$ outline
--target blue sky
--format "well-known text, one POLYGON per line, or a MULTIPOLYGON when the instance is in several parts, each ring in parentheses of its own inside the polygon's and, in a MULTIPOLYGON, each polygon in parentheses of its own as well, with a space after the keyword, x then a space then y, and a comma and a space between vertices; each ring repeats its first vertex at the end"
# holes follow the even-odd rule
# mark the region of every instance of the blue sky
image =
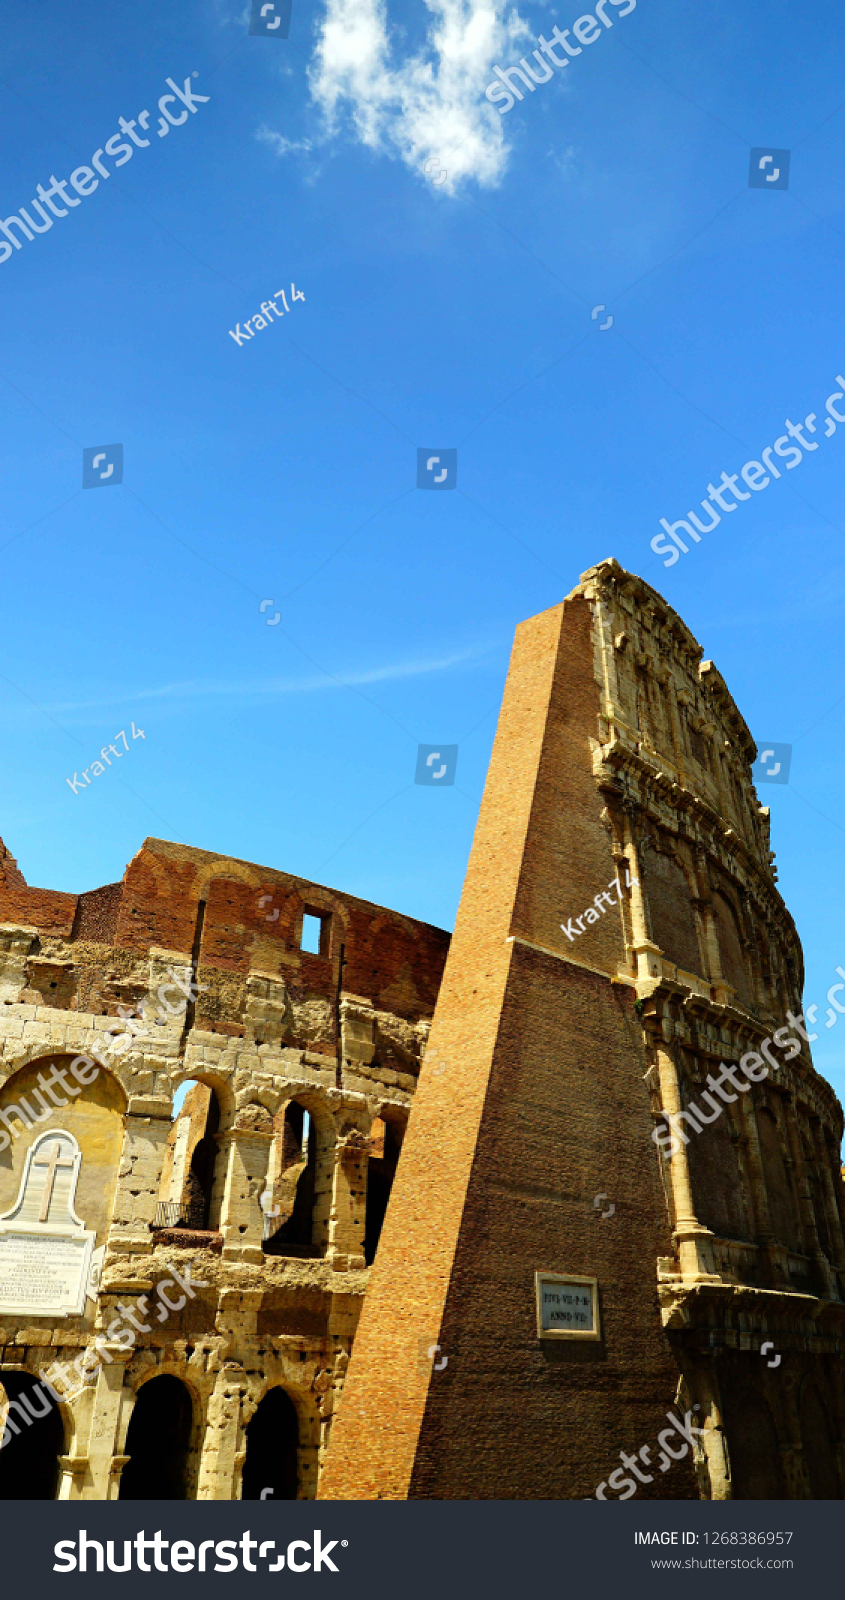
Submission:
MULTIPOLYGON (((248 11, 220 0, 125 8, 8 2, 0 95, 4 217, 80 166, 146 107, 149 141, 66 216, 0 263, 3 635, 0 665, 0 830, 30 882, 76 891, 114 880, 149 833, 296 872, 448 927, 455 916, 515 625, 568 593, 588 566, 610 555, 649 579, 678 610, 723 673, 757 741, 795 744, 790 785, 765 785, 782 889, 804 941, 808 999, 820 1002, 844 958, 840 726, 845 712, 841 635, 845 569, 845 427, 666 570, 649 546, 663 516, 674 521, 794 421, 822 408, 845 364, 841 286, 845 243, 843 31, 835 8, 818 0, 711 0, 706 7, 645 0, 503 118, 483 95, 492 73, 582 14, 577 6, 458 0, 379 6, 371 0, 294 1, 289 40, 248 36, 248 11), (413 783, 418 742, 459 744, 456 786, 436 792, 413 783), (458 493, 416 491, 416 446, 458 447, 458 493), (81 491, 82 448, 122 442, 124 484, 81 491), (792 150, 788 192, 748 188, 751 147, 792 150), (242 346, 227 333, 291 283, 305 298, 242 346), (210 98, 162 138, 155 131, 168 77, 210 98), (65 783, 124 727, 130 749, 79 795, 65 783), (600 332, 597 303, 615 320, 600 332)), ((844 1022, 819 1039, 815 1060, 842 1093, 844 1022)))

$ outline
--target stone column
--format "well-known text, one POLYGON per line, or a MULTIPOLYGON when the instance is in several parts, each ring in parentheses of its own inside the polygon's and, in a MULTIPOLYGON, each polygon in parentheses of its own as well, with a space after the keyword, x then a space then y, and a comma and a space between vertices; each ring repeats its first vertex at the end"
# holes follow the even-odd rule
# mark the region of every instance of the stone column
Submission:
MULTIPOLYGON (((133 1352, 120 1345, 106 1344, 102 1349, 113 1358, 110 1363, 104 1361, 98 1373, 95 1387, 88 1448, 90 1475, 82 1496, 86 1500, 104 1501, 117 1498, 121 1471, 114 1471, 120 1427, 122 1408, 128 1397, 124 1395, 125 1368, 133 1352)), ((127 1458, 118 1457, 124 1464, 127 1458)))
MULTIPOLYGON (((714 1277, 708 1241, 713 1237, 711 1230, 702 1225, 696 1216, 692 1192, 686 1146, 682 1143, 680 1148, 667 1162, 671 1182, 675 1214, 674 1235, 677 1245, 683 1281, 712 1281, 714 1277)), ((669 1049, 661 1040, 656 1050, 662 1108, 666 1115, 679 1112, 683 1109, 676 1063, 669 1049)))
POLYGON ((242 1405, 246 1389, 246 1382, 240 1363, 228 1360, 218 1375, 208 1406, 204 1439, 202 1443, 197 1498, 201 1500, 230 1500, 239 1496, 243 1461, 242 1433, 242 1405))
POLYGON ((707 1466, 712 1500, 718 1501, 733 1499, 733 1491, 718 1380, 713 1361, 696 1368, 695 1391, 701 1405, 701 1413, 695 1424, 705 1429, 698 1442, 703 1451, 707 1466))
POLYGON ((707 852, 703 847, 697 847, 695 854, 695 868, 697 891, 694 907, 700 919, 701 925, 705 969, 702 975, 712 982, 722 982, 721 960, 715 916, 713 909, 707 852))
POLYGON ((241 1261, 261 1266, 264 1260, 262 1241, 264 1216, 260 1204, 260 1197, 265 1187, 270 1149, 274 1136, 272 1132, 235 1127, 217 1136, 221 1159, 226 1161, 225 1186, 221 1211, 221 1230, 224 1240, 223 1261, 241 1261))
POLYGON ((61 1474, 56 1500, 78 1501, 84 1498, 84 1480, 89 1468, 89 1459, 87 1455, 76 1455, 72 1456, 60 1456, 58 1462, 61 1474))
POLYGON ((316 1139, 316 1156, 314 1170, 314 1195, 312 1215, 312 1245, 322 1254, 326 1254, 330 1236, 331 1216, 333 1208, 336 1165, 336 1130, 334 1120, 326 1115, 317 1116, 311 1111, 310 1138, 316 1139))
MULTIPOLYGON (((90 1433, 94 1402, 94 1385, 86 1385, 72 1397, 62 1400, 61 1409, 68 1453, 59 1457, 61 1476, 56 1498, 60 1500, 80 1500, 84 1498, 85 1481, 90 1467, 87 1442, 90 1433)), ((70 1352, 65 1348, 61 1351, 65 1366, 69 1365, 70 1352)), ((41 1370, 49 1381, 50 1367, 41 1370)), ((79 1349, 73 1352, 77 1356, 83 1352, 79 1349)))
POLYGON ((336 1140, 327 1257, 334 1270, 357 1270, 365 1267, 364 1242, 366 1203, 367 1168, 369 1142, 363 1133, 353 1129, 353 1132, 336 1140))
MULTIPOLYGON (((640 857, 634 840, 630 816, 626 816, 625 830, 627 839, 621 861, 615 858, 617 873, 627 868, 631 881, 628 897, 628 904, 631 923, 631 948, 635 959, 636 975, 639 980, 648 980, 661 976, 663 968, 659 961, 655 963, 652 958, 663 956, 660 947, 652 940, 649 924, 647 898, 645 894, 640 857)), ((624 893, 625 884, 624 876, 621 880, 624 893)))
POLYGON ((171 1130, 170 1102, 159 1098, 143 1100, 136 1097, 129 1102, 112 1224, 108 1241, 109 1248, 131 1253, 150 1254, 153 1247, 150 1225, 154 1222, 156 1206, 159 1198, 165 1146, 171 1130))

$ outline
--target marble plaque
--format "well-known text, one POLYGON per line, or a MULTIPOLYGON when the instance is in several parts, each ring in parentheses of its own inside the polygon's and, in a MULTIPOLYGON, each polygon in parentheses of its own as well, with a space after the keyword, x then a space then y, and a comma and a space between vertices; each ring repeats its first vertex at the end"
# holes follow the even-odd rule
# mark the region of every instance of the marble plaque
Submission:
POLYGON ((8 1229, 0 1223, 0 1315, 21 1314, 43 1317, 61 1317, 80 1314, 84 1308, 85 1293, 94 1238, 93 1232, 68 1237, 8 1229))
POLYGON ((58 1318, 83 1313, 96 1234, 75 1214, 74 1203, 82 1157, 76 1139, 64 1129, 40 1134, 27 1153, 18 1197, 11 1211, 0 1217, 0 1316, 58 1318))
POLYGON ((550 1273, 536 1273, 535 1277, 538 1337, 545 1338, 601 1339, 600 1331, 597 1282, 596 1278, 550 1273))

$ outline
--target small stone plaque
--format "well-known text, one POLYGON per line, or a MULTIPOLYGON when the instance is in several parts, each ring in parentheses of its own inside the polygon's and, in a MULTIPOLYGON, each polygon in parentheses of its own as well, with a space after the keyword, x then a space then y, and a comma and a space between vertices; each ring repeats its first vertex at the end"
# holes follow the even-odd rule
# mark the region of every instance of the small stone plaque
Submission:
POLYGON ((542 1339, 559 1338, 597 1340, 601 1339, 597 1279, 592 1277, 537 1272, 535 1276, 538 1337, 542 1339))
POLYGON ((0 1224, 0 1314, 19 1314, 60 1317, 82 1313, 94 1236, 90 1233, 74 1237, 60 1237, 6 1230, 0 1224))

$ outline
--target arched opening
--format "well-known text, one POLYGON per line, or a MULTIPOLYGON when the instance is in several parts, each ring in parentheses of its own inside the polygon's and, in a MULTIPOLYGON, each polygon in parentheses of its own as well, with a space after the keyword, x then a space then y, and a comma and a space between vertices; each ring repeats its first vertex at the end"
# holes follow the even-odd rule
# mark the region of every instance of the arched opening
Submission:
POLYGON ((773 1111, 763 1104, 757 1108, 756 1118, 770 1218, 775 1238, 795 1252, 799 1249, 796 1208, 785 1159, 785 1144, 778 1121, 773 1111))
POLYGON ((722 974, 726 982, 734 988, 740 1000, 747 1004, 750 998, 746 964, 743 952, 743 940, 736 912, 727 897, 717 891, 712 897, 712 907, 716 925, 722 974))
MULTIPOLYGON (((75 1141, 81 1156, 73 1204, 76 1215, 97 1235, 95 1248, 104 1242, 113 1218, 114 1198, 123 1144, 127 1097, 121 1084, 109 1069, 85 1058, 65 1055, 38 1057, 11 1076, 0 1089, 0 1217, 10 1211, 17 1201, 31 1148, 49 1132, 67 1132, 75 1141)), ((64 1184, 57 1182, 57 1195, 64 1184)))
POLYGON ((27 1373, 0 1371, 0 1423, 5 1416, 5 1426, 0 1444, 0 1500, 51 1500, 56 1498, 59 1479, 59 1458, 64 1452, 64 1426, 58 1406, 38 1379, 27 1373))
POLYGON ((641 864, 641 870, 645 879, 654 940, 669 959, 686 971, 702 974, 704 965, 699 945, 696 921, 687 877, 680 861, 665 851, 653 850, 641 864))
POLYGON ((280 1387, 274 1387, 264 1396, 246 1429, 246 1457, 243 1470, 241 1499, 257 1500, 265 1498, 292 1500, 297 1498, 299 1429, 296 1409, 289 1395, 280 1387))
POLYGON ((186 1472, 193 1417, 192 1398, 183 1382, 170 1375, 162 1375, 148 1381, 138 1393, 128 1428, 125 1452, 129 1459, 123 1470, 119 1495, 120 1500, 187 1500, 186 1472))
POLYGON ((367 1187, 365 1221, 364 1256, 368 1267, 374 1260, 400 1155, 405 1125, 378 1117, 373 1123, 370 1135, 370 1151, 367 1169, 367 1187))
POLYGON ((270 1155, 265 1205, 264 1252, 270 1255, 310 1255, 314 1246, 314 1208, 317 1162, 317 1140, 314 1119, 300 1102, 292 1099, 276 1119, 276 1134, 270 1155))
POLYGON ((207 1232, 217 1226, 219 1214, 219 1195, 216 1191, 218 1146, 216 1137, 221 1121, 220 1105, 214 1089, 208 1084, 195 1080, 185 1080, 174 1097, 174 1120, 165 1150, 159 1203, 156 1212, 155 1225, 159 1228, 185 1228, 207 1232))
POLYGON ((729 1395, 725 1410, 725 1427, 728 1443, 734 1500, 772 1500, 788 1498, 781 1463, 781 1457, 776 1431, 769 1407, 763 1396, 748 1386, 729 1395))

